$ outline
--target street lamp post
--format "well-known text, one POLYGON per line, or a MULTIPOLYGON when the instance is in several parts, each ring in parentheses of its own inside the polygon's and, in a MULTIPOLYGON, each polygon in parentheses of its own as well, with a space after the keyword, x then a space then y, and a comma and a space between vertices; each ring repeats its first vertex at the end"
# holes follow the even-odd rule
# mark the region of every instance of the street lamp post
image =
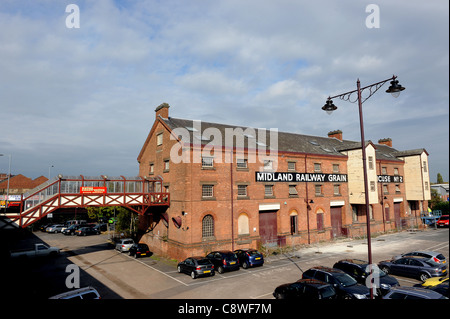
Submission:
MULTIPOLYGON (((362 104, 376 92, 384 84, 389 81, 391 85, 386 92, 397 98, 402 90, 406 89, 400 85, 396 79, 397 78, 394 74, 391 78, 361 88, 359 78, 357 81, 357 89, 352 91, 337 95, 328 98, 325 105, 321 108, 329 114, 330 114, 337 109, 332 100, 334 98, 340 98, 341 100, 348 101, 352 103, 358 102, 359 110, 361 145, 362 153, 363 169, 364 183, 365 203, 366 219, 367 235, 368 253, 369 273, 372 274, 372 261, 371 238, 370 223, 369 200, 369 192, 366 162, 366 155, 364 131, 362 104), (369 90, 369 95, 362 100, 361 93, 365 90, 369 90), (353 93, 357 93, 357 99, 353 101, 351 97, 353 93)), ((370 282, 370 298, 373 299, 373 290, 372 279, 370 282)))

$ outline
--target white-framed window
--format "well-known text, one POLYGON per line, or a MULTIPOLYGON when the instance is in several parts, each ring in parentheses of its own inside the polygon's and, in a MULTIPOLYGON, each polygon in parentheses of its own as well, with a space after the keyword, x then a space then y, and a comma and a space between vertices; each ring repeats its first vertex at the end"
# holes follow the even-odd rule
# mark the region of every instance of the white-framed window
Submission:
POLYGON ((248 160, 246 159, 238 158, 237 160, 236 167, 241 169, 245 169, 249 166, 247 166, 248 160))
POLYGON ((298 192, 296 188, 296 185, 289 185, 289 195, 296 196, 294 195, 298 195, 298 192))
POLYGON ((320 172, 322 171, 321 167, 321 163, 314 163, 314 171, 316 172, 320 172))
POLYGON ((273 194, 273 185, 265 185, 265 196, 273 196, 274 192, 273 194))
POLYGON ((247 185, 238 185, 238 194, 236 195, 241 196, 247 196, 247 185))
POLYGON ((288 170, 291 171, 295 171, 296 169, 296 162, 288 162, 288 170))
POLYGON ((202 223, 202 238, 206 239, 214 236, 214 220, 213 216, 209 215, 207 215, 203 218, 202 223))
POLYGON ((157 134, 156 138, 156 142, 157 146, 159 146, 163 144, 163 133, 158 133, 160 134, 157 134))
POLYGON ((212 198, 214 195, 214 190, 213 192, 214 186, 215 185, 202 185, 202 197, 205 198, 212 198))
POLYGON ((214 166, 214 158, 212 157, 202 157, 202 168, 213 168, 214 166))

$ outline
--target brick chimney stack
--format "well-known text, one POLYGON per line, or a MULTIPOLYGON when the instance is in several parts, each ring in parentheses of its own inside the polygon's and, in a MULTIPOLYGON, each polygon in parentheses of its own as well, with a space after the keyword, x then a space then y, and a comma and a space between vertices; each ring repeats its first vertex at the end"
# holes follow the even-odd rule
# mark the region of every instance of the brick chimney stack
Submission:
POLYGON ((386 145, 390 147, 392 147, 392 139, 390 138, 385 138, 383 139, 379 139, 378 142, 380 144, 386 145))
POLYGON ((167 103, 162 103, 162 104, 158 106, 155 110, 156 114, 156 118, 160 115, 162 117, 166 119, 169 117, 169 109, 170 105, 167 103))
POLYGON ((334 130, 336 131, 331 131, 328 133, 328 137, 331 138, 335 138, 341 141, 343 140, 343 135, 341 130, 334 130))

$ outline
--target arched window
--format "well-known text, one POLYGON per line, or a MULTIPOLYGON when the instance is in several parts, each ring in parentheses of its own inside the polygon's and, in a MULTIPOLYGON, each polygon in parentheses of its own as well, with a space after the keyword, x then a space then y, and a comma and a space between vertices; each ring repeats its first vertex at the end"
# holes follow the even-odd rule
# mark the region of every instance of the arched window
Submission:
POLYGON ((297 234, 298 232, 298 214, 296 210, 292 210, 290 214, 290 224, 291 234, 297 234))
POLYGON ((239 215, 238 220, 238 235, 248 235, 249 233, 249 219, 247 214, 245 213, 243 213, 239 215))
POLYGON ((318 209, 316 212, 317 226, 317 230, 319 231, 323 231, 324 229, 324 213, 322 209, 318 209))
POLYGON ((202 223, 202 236, 204 239, 209 238, 214 236, 214 220, 212 216, 211 215, 207 215, 203 218, 202 223))

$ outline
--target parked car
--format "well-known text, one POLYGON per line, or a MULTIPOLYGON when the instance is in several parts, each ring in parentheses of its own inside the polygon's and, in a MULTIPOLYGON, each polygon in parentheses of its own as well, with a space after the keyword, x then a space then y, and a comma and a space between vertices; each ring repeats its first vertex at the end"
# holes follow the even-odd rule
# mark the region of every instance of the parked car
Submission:
POLYGON ((424 288, 426 289, 430 289, 439 293, 443 295, 448 298, 449 296, 449 290, 448 292, 449 286, 449 277, 433 277, 435 278, 431 278, 427 279, 424 283, 414 285, 414 287, 424 288))
POLYGON ((95 235, 99 235, 100 233, 100 231, 96 230, 92 227, 81 227, 75 231, 76 235, 79 236, 95 235))
POLYGON ((49 227, 53 225, 54 224, 45 224, 41 226, 40 229, 42 232, 46 232, 46 229, 49 227))
POLYGON ((434 286, 438 285, 442 283, 449 282, 449 278, 447 274, 447 277, 436 277, 430 278, 425 281, 421 284, 416 284, 419 286, 425 288, 434 286))
POLYGON ((127 239, 120 239, 116 244, 115 249, 121 252, 123 252, 127 251, 131 248, 134 243, 134 240, 130 238, 125 238, 127 239))
MULTIPOLYGON (((359 283, 365 285, 366 281, 370 274, 366 270, 369 265, 367 261, 356 259, 344 259, 346 260, 341 260, 334 264, 333 268, 339 269, 345 272, 351 276, 359 283)), ((378 276, 379 286, 376 290, 380 292, 379 297, 384 295, 393 287, 399 286, 399 283, 397 279, 393 277, 388 275, 384 272, 378 268, 378 276)))
POLYGON ((77 230, 82 227, 84 227, 84 225, 77 224, 73 224, 67 228, 63 229, 62 232, 64 235, 75 235, 77 230))
POLYGON ((93 228, 96 230, 101 231, 99 232, 107 231, 107 224, 105 223, 100 223, 96 225, 93 228))
POLYGON ((436 224, 437 224, 437 227, 449 227, 449 215, 442 215, 439 219, 436 224))
POLYGON ((370 292, 369 288, 364 285, 358 284, 356 280, 343 271, 338 269, 331 268, 327 267, 320 266, 314 267, 304 272, 302 276, 303 279, 314 279, 322 281, 331 284, 336 291, 339 298, 348 299, 366 299, 370 298, 370 292))
POLYGON ((129 256, 134 256, 135 258, 145 256, 150 256, 152 255, 147 244, 139 243, 135 243, 129 248, 128 253, 129 251, 129 256))
POLYGON ((50 297, 49 299, 101 299, 100 295, 96 289, 90 286, 73 290, 50 297))
POLYGON ((394 258, 392 259, 398 259, 404 257, 416 256, 417 257, 424 257, 429 259, 436 263, 446 264, 447 262, 445 256, 438 252, 430 251, 413 251, 408 253, 407 253, 392 257, 394 258))
POLYGON ((240 265, 237 257, 235 253, 231 251, 216 251, 209 253, 205 258, 209 259, 220 274, 224 273, 226 271, 239 270, 240 265))
POLYGON ((61 224, 54 224, 46 228, 46 232, 51 233, 56 233, 61 232, 63 227, 65 226, 61 224))
POLYGON ((249 268, 247 267, 262 266, 264 263, 264 258, 262 254, 256 250, 254 249, 238 249, 233 252, 237 255, 240 265, 245 269, 249 268))
POLYGON ((417 278, 424 282, 427 278, 444 276, 447 274, 447 269, 446 265, 434 262, 434 261, 426 257, 414 257, 405 257, 398 259, 387 261, 383 261, 378 264, 379 268, 387 274, 391 274, 415 278, 417 278))
POLYGON ((448 298, 449 298, 449 282, 447 281, 445 282, 444 282, 435 286, 429 287, 425 289, 429 289, 439 293, 448 298))
POLYGON ((23 258, 34 257, 49 256, 54 257, 60 254, 60 249, 57 247, 50 247, 42 243, 35 243, 33 248, 17 250, 10 251, 10 257, 13 258, 23 258))
POLYGON ((422 288, 414 287, 393 287, 382 299, 398 299, 402 300, 406 299, 410 300, 425 299, 448 299, 448 298, 439 293, 432 290, 422 288))
POLYGON ((195 257, 190 257, 186 259, 178 264, 177 269, 179 273, 185 273, 190 275, 194 279, 200 276, 215 276, 215 271, 213 263, 205 257, 197 256, 193 256, 195 257))
POLYGON ((336 299, 337 295, 335 290, 331 284, 326 283, 313 279, 301 279, 296 282, 285 284, 278 286, 273 293, 273 296, 277 299, 300 299, 304 300, 327 299, 336 299))

